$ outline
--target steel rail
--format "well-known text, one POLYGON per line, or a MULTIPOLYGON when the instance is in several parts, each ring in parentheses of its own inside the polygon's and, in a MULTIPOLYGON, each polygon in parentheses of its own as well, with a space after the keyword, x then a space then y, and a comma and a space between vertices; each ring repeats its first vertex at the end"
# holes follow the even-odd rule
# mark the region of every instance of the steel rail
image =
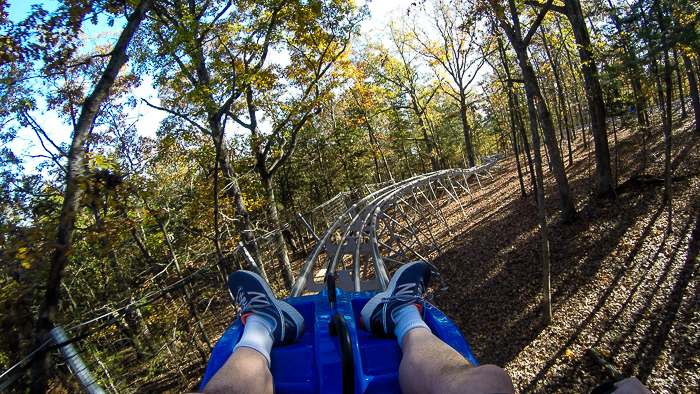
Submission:
MULTIPOLYGON (((382 204, 376 204, 377 207, 372 215, 370 230, 370 235, 372 247, 372 257, 375 267, 375 271, 379 277, 383 290, 389 282, 388 274, 381 255, 379 251, 379 244, 377 234, 377 220, 380 214, 384 214, 380 208, 384 205, 382 204)), ((466 181, 466 175, 476 174, 479 172, 487 170, 497 163, 497 159, 482 165, 464 170, 445 170, 448 172, 436 172, 423 177, 419 181, 411 186, 417 187, 426 182, 430 182, 435 179, 448 178, 453 175, 462 175, 466 181)), ((385 196, 385 200, 396 195, 405 193, 403 190, 397 190, 391 195, 385 196)), ((446 192, 452 197, 451 193, 443 186, 446 192)), ((450 179, 450 183, 454 192, 454 187, 450 179)), ((457 200, 462 208, 461 201, 457 200)))
POLYGON ((334 232, 341 227, 341 223, 345 220, 347 216, 354 212, 356 212, 360 205, 373 199, 377 195, 387 190, 402 184, 409 180, 405 180, 387 186, 368 195, 358 201, 344 211, 330 226, 323 235, 314 248, 300 271, 300 273, 291 290, 289 296, 294 298, 303 294, 307 282, 313 271, 314 264, 320 255, 326 248, 326 244, 330 239, 334 232))
POLYGON ((430 226, 425 204, 416 197, 416 190, 424 197, 428 205, 438 217, 438 223, 442 222, 449 233, 452 233, 436 192, 433 187, 433 182, 439 184, 449 201, 457 202, 465 216, 464 206, 458 194, 458 189, 466 191, 473 201, 473 195, 466 178, 475 174, 480 185, 479 173, 487 172, 501 157, 489 157, 486 163, 469 169, 458 169, 442 170, 420 175, 390 184, 367 195, 346 209, 329 227, 319 240, 302 267, 289 295, 295 297, 303 295, 307 284, 313 274, 317 262, 325 251, 327 257, 325 278, 333 277, 341 261, 347 256, 351 256, 352 264, 351 268, 355 291, 362 291, 360 276, 361 264, 372 264, 381 289, 385 289, 389 282, 388 271, 383 259, 394 262, 398 261, 381 255, 380 246, 406 259, 411 252, 434 267, 430 261, 430 255, 436 252, 441 253, 430 228, 426 229, 419 223, 422 219, 426 226, 430 226), (394 225, 385 224, 389 233, 381 236, 390 238, 385 242, 379 239, 378 230, 380 219, 396 222, 396 228, 404 228, 400 232, 408 235, 409 239, 394 232, 394 225), (424 252, 419 253, 403 242, 401 238, 409 240, 424 252), (342 234, 338 243, 331 242, 332 238, 340 230, 342 234), (388 216, 384 213, 393 209, 395 217, 388 216), (416 207, 411 202, 411 198, 402 198, 407 194, 413 197, 416 207), (429 188, 433 201, 425 194, 429 188), (405 248, 411 251, 401 252, 397 250, 405 248), (427 237, 427 241, 421 241, 420 236, 427 237), (392 241, 396 243, 398 249, 391 246, 392 241), (404 212, 403 205, 407 206, 409 210, 404 212), (406 222, 401 224, 396 219, 406 222))

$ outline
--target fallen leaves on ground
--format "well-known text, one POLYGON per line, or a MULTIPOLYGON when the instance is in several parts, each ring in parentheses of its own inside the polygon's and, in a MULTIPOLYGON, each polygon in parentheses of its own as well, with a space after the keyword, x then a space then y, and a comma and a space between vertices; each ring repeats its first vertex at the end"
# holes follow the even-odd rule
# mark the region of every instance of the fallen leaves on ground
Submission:
POLYGON ((663 178, 663 135, 658 130, 646 147, 648 153, 646 173, 641 168, 641 140, 629 130, 618 131, 619 151, 611 144, 611 157, 619 156, 617 199, 595 200, 590 197, 594 183, 593 152, 583 148, 580 139, 574 152, 576 162, 567 171, 580 216, 579 220, 568 226, 558 224, 559 206, 555 187, 550 175, 547 180, 546 200, 550 235, 553 322, 546 327, 542 322, 541 300, 542 294, 541 245, 536 205, 532 197, 521 199, 514 155, 508 157, 490 183, 484 185, 466 209, 466 217, 456 211, 455 236, 443 238, 442 255, 434 261, 449 289, 441 292, 433 281, 434 303, 458 324, 480 364, 494 364, 505 368, 511 376, 518 392, 527 393, 587 392, 607 379, 603 371, 586 353, 592 347, 627 376, 636 376, 654 392, 695 393, 700 383, 700 282, 697 257, 700 246, 700 176, 681 176, 696 173, 700 167, 699 140, 687 123, 678 125, 674 136, 673 173, 680 178, 673 185, 672 232, 668 232, 668 206, 663 204, 663 182, 647 182, 648 176, 663 178))

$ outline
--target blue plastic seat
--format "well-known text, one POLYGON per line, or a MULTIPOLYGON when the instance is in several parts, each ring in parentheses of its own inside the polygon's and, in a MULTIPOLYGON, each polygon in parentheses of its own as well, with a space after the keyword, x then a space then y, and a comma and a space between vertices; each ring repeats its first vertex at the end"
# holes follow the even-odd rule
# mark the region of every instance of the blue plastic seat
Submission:
MULTIPOLYGON (((339 339, 330 335, 329 326, 333 314, 340 313, 345 317, 350 335, 355 368, 355 393, 400 393, 398 371, 402 356, 401 350, 395 338, 381 338, 365 332, 358 324, 361 309, 376 292, 347 292, 336 288, 336 310, 332 310, 325 290, 315 295, 285 299, 305 317, 306 331, 300 340, 289 345, 273 348, 271 354, 271 369, 277 393, 342 393, 342 371, 339 339)), ((435 307, 426 303, 426 322, 434 334, 455 349, 473 364, 478 365, 466 341, 452 321, 435 307)), ((243 325, 237 320, 227 330, 217 344, 211 355, 200 389, 204 387, 230 356, 242 333, 243 325)))

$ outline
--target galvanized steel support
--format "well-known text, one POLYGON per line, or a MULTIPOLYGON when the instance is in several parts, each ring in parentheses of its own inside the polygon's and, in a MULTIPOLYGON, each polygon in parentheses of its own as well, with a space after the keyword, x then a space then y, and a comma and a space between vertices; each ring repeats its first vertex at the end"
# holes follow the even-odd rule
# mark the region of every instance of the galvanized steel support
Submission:
MULTIPOLYGON (((314 273, 325 269, 324 278, 332 277, 335 271, 351 277, 350 291, 384 290, 389 282, 389 270, 387 263, 394 267, 417 259, 429 263, 445 289, 446 285, 431 260, 442 252, 432 225, 442 223, 451 236, 452 232, 445 210, 451 211, 450 204, 456 204, 467 218, 467 213, 457 189, 462 189, 473 199, 467 176, 475 175, 480 186, 479 174, 486 172, 500 159, 496 158, 483 165, 467 169, 443 170, 410 178, 399 182, 387 182, 374 186, 379 189, 373 192, 367 187, 369 194, 349 206, 345 205, 346 209, 327 229, 306 261, 290 293, 291 297, 303 295, 313 280, 314 273), (347 263, 351 264, 348 270, 338 271, 347 263), (445 193, 437 193, 436 187, 441 188, 445 193), (325 259, 325 267, 320 265, 325 259)), ((312 288, 319 288, 320 284, 313 283, 312 288)))

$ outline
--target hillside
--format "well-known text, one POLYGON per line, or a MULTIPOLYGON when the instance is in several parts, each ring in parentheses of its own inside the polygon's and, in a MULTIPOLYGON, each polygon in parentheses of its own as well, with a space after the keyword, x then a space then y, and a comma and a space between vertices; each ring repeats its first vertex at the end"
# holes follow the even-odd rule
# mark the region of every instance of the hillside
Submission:
POLYGON ((607 379, 601 369, 587 354, 587 349, 593 347, 627 376, 636 376, 655 392, 684 393, 694 392, 700 381, 700 324, 698 262, 700 243, 700 149, 697 135, 692 134, 693 122, 675 124, 673 146, 673 232, 666 234, 668 213, 663 205, 663 135, 657 127, 649 139, 646 173, 641 169, 641 138, 618 128, 618 146, 610 145, 613 159, 617 156, 617 199, 594 200, 587 195, 595 176, 588 170, 592 155, 578 140, 574 166, 567 169, 581 219, 569 226, 557 224, 558 202, 551 178, 546 192, 549 217, 554 321, 548 328, 542 325, 539 303, 541 297, 540 242, 536 205, 531 197, 521 200, 514 157, 510 155, 470 207, 460 234, 446 242, 452 247, 435 262, 450 288, 446 291, 435 290, 434 303, 457 323, 480 363, 492 363, 505 368, 511 375, 518 392, 587 392, 607 379))

